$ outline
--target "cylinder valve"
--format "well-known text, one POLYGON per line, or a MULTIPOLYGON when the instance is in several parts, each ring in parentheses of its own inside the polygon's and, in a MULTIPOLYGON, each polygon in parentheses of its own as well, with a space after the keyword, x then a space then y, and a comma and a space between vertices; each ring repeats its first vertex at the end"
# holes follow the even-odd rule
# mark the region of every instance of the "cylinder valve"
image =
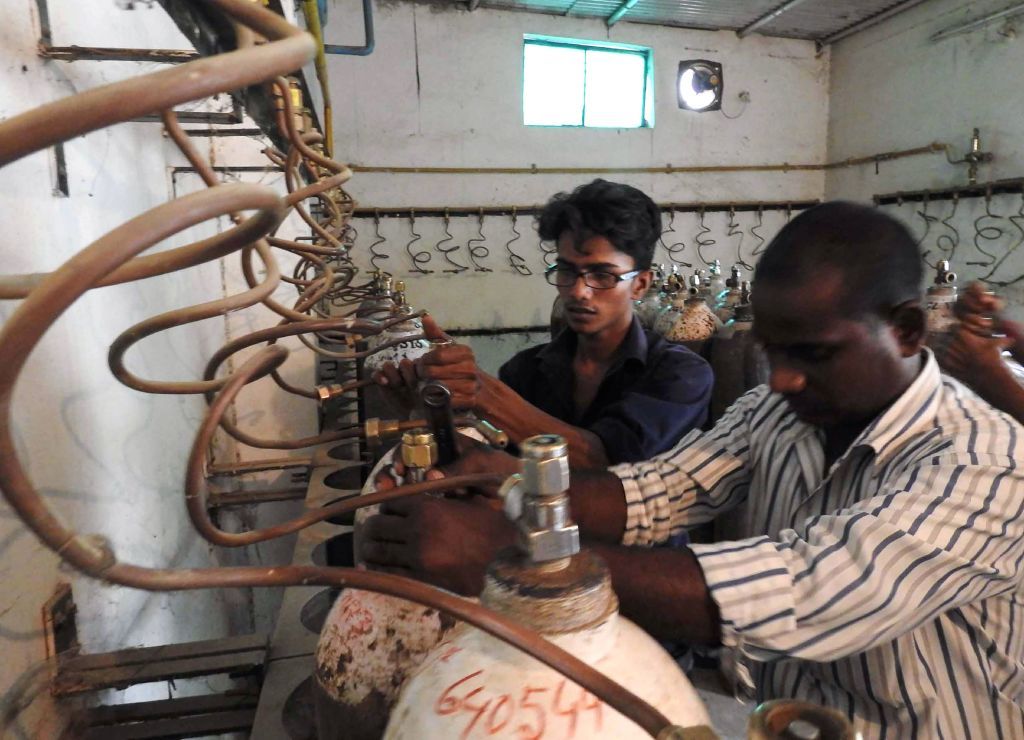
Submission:
POLYGON ((535 564, 567 559, 580 551, 578 526, 572 521, 567 493, 569 486, 568 445, 562 436, 547 434, 529 437, 521 444, 521 473, 511 476, 502 487, 501 493, 506 514, 516 523, 521 547, 535 564))

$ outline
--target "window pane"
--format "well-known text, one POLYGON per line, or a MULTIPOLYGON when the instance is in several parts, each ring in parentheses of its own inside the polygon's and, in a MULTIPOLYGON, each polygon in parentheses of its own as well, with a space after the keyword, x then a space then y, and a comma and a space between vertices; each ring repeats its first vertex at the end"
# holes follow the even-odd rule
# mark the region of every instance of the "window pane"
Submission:
POLYGON ((523 120, 525 125, 579 126, 583 124, 584 50, 578 49, 527 43, 524 48, 524 81, 523 120))
POLYGON ((643 55, 625 52, 588 50, 586 56, 585 126, 602 127, 639 127, 643 125, 643 116, 646 64, 643 55))

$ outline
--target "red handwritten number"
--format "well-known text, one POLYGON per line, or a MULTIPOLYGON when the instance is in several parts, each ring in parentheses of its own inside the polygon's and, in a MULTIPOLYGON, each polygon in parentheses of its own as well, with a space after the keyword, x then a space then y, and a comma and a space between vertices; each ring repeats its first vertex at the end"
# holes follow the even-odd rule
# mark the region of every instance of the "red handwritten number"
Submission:
POLYGON ((556 688, 552 703, 552 709, 557 715, 564 716, 569 716, 569 727, 566 737, 574 737, 575 734, 580 702, 578 700, 567 708, 562 708, 562 695, 566 685, 566 679, 562 679, 556 688))
POLYGON ((466 740, 469 736, 473 728, 490 706, 491 700, 489 699, 481 705, 477 705, 471 704, 469 700, 484 690, 484 687, 479 687, 466 694, 462 701, 462 709, 473 714, 472 720, 464 729, 460 736, 461 740, 466 740))
POLYGON ((581 701, 583 711, 591 711, 595 712, 595 719, 596 729, 599 733, 602 729, 603 721, 603 702, 595 696, 584 690, 581 701))
POLYGON ((451 695, 454 690, 464 683, 482 674, 483 670, 479 670, 467 675, 450 685, 441 695, 435 704, 434 710, 438 715, 443 716, 456 713, 459 709, 462 703, 460 699, 451 695))
POLYGON ((511 719, 514 713, 515 709, 508 694, 503 694, 498 699, 491 711, 487 721, 487 730, 489 735, 494 735, 504 729, 511 719), (507 709, 504 719, 499 723, 495 722, 499 711, 504 705, 507 709))
POLYGON ((520 740, 539 740, 544 734, 546 727, 546 714, 543 707, 530 699, 531 695, 548 691, 548 687, 534 687, 524 686, 519 703, 519 710, 526 710, 531 709, 535 711, 537 724, 533 727, 526 723, 521 724, 515 729, 519 734, 520 740))

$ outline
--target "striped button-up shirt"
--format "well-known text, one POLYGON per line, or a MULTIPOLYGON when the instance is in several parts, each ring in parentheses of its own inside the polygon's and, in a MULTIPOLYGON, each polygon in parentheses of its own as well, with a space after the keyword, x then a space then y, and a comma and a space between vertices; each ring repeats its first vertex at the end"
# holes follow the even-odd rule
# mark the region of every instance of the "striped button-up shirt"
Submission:
POLYGON ((797 419, 783 398, 762 386, 742 397, 710 432, 691 432, 676 448, 649 461, 612 468, 622 479, 628 503, 624 545, 649 545, 741 505, 743 540, 692 546, 720 612, 722 641, 740 682, 753 689, 757 699, 799 698, 845 711, 866 738, 1024 738, 1024 608, 1021 579, 1024 550, 1024 478, 1016 467, 1024 428, 951 378, 942 375, 929 351, 921 372, 905 393, 861 434, 844 455, 825 471, 822 431, 797 419))

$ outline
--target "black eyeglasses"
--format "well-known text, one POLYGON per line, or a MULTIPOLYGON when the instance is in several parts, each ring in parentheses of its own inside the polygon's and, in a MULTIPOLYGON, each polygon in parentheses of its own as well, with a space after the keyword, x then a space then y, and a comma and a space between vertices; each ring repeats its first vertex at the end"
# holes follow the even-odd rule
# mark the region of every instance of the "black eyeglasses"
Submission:
POLYGON ((632 279, 641 273, 638 269, 621 274, 617 274, 605 271, 578 271, 573 268, 556 264, 548 267, 545 272, 546 280, 552 285, 563 288, 574 286, 578 278, 582 277, 585 285, 593 289, 605 290, 614 288, 620 282, 632 279))

